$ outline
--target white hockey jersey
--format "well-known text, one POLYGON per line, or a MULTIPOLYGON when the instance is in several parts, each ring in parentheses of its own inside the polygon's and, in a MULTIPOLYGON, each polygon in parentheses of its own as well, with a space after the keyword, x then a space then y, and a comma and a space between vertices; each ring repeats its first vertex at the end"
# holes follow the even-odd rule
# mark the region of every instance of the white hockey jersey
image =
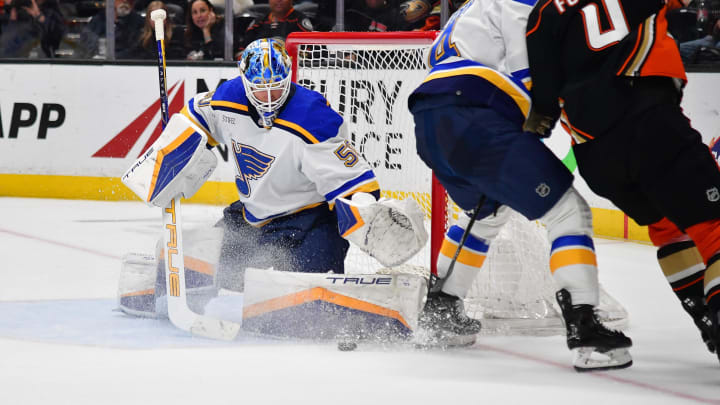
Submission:
POLYGON ((524 121, 530 109, 530 83, 525 33, 527 20, 536 0, 470 0, 453 14, 428 51, 426 60, 431 70, 422 84, 412 96, 446 94, 458 95, 458 103, 485 105, 492 107, 511 118, 524 121))
POLYGON ((246 96, 241 78, 236 78, 220 85, 214 92, 202 93, 191 99, 181 112, 207 131, 210 144, 221 143, 226 145, 235 168, 236 184, 244 210, 245 219, 252 225, 261 226, 274 218, 300 211, 327 202, 332 207, 336 198, 360 191, 378 194, 379 186, 372 170, 346 139, 346 130, 341 116, 333 110, 319 93, 292 84, 291 95, 270 130, 257 125, 257 117, 246 96))

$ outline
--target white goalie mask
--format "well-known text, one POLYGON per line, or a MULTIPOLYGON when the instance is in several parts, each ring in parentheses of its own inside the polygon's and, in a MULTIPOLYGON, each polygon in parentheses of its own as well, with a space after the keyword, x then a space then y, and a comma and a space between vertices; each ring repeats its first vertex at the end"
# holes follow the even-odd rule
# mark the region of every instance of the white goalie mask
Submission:
POLYGON ((238 63, 247 96, 249 100, 261 116, 262 125, 266 128, 271 127, 279 109, 287 99, 290 90, 291 78, 291 59, 281 42, 267 38, 253 41, 243 52, 238 63))

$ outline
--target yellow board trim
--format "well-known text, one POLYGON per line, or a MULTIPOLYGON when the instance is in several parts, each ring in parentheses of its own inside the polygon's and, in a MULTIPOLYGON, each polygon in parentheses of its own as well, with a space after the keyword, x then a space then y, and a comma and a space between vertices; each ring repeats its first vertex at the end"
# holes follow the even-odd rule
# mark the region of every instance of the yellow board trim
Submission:
MULTIPOLYGON (((7 174, 0 174, 0 197, 45 198, 92 200, 109 201, 140 201, 138 197, 124 185, 118 177, 105 177, 35 174, 7 174)), ((647 227, 638 225, 632 219, 628 219, 627 239, 624 235, 624 215, 620 210, 600 208, 592 208, 594 235, 600 237, 650 243, 647 227)), ((182 201, 189 203, 220 205, 224 206, 238 200, 239 196, 234 182, 209 181, 205 183, 193 197, 182 201)), ((412 197, 427 211, 430 197, 424 193, 412 193, 389 190, 381 190, 383 197, 401 198, 412 197)))

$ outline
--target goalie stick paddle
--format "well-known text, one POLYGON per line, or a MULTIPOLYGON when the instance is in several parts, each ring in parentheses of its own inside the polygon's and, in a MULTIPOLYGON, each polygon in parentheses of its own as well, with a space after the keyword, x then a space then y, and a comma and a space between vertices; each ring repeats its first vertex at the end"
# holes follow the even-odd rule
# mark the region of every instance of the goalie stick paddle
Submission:
MULTIPOLYGON (((196 335, 219 340, 234 340, 240 329, 240 325, 236 323, 213 318, 195 313, 189 307, 187 302, 182 234, 182 224, 180 212, 180 194, 171 200, 168 206, 163 208, 163 231, 165 246, 163 250, 165 254, 164 261, 167 292, 168 316, 172 324, 181 329, 196 335)), ((164 21, 166 17, 166 12, 160 9, 152 12, 151 17, 154 23, 158 54, 159 80, 162 126, 163 130, 168 121, 168 107, 166 89, 166 74, 164 44, 164 21)))
POLYGON ((439 278, 438 274, 431 273, 429 281, 428 295, 438 294, 441 290, 446 280, 449 278, 453 271, 458 257, 466 241, 470 234, 470 231, 476 220, 478 215, 486 200, 486 196, 484 194, 479 201, 478 204, 474 210, 472 215, 464 232, 448 267, 448 269, 444 278, 439 278))

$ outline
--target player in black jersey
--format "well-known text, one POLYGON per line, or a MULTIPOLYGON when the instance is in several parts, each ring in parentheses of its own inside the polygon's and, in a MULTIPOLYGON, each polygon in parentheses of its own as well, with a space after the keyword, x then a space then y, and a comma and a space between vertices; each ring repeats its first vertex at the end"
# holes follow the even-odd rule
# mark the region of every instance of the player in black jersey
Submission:
POLYGON ((679 5, 679 0, 599 0, 543 0, 537 3, 529 18, 526 35, 531 76, 533 80, 533 110, 525 125, 527 130, 546 135, 558 119, 571 136, 580 173, 594 192, 609 199, 640 225, 649 225, 650 238, 657 247, 660 266, 686 311, 693 317, 711 351, 720 343, 718 328, 720 305, 720 170, 698 132, 692 127, 680 108, 682 88, 687 80, 676 44, 667 31, 666 11, 679 5))

